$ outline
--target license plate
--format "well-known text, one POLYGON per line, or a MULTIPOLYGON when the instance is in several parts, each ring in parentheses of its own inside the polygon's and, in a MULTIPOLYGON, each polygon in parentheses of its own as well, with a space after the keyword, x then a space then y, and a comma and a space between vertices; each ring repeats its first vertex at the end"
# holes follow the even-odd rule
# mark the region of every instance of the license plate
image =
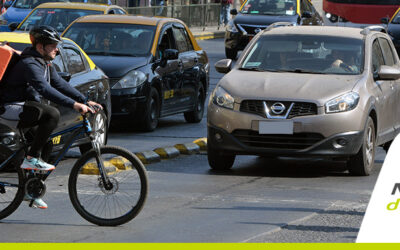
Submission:
POLYGON ((259 121, 259 134, 293 134, 293 121, 289 121, 259 121))

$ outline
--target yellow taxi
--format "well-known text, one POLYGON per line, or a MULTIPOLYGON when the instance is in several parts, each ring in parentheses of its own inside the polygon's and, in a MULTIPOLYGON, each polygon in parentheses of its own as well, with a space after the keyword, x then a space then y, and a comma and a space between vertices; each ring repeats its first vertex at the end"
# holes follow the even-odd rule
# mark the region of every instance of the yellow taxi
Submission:
MULTIPOLYGON (((103 131, 98 139, 100 144, 105 145, 107 138, 108 127, 111 117, 111 104, 109 80, 102 70, 98 68, 83 50, 74 42, 67 38, 62 38, 63 42, 59 44, 60 53, 52 62, 61 77, 90 99, 99 103, 104 107, 104 110, 96 114, 92 121, 94 126, 101 129, 95 131, 103 131)), ((27 47, 31 46, 30 38, 28 33, 8 32, 0 32, 0 42, 6 42, 12 47, 17 50, 23 51, 27 47)), ((51 103, 59 109, 61 117, 55 132, 63 130, 80 122, 81 115, 72 109, 60 106, 56 104, 51 103)), ((91 148, 88 139, 83 137, 73 145, 80 147, 81 152, 85 152, 91 148)), ((54 145, 54 150, 57 151, 63 147, 64 141, 64 137, 69 139, 69 134, 58 139, 54 145)), ((19 145, 8 145, 12 150, 19 145)))
POLYGON ((140 124, 143 130, 152 131, 157 127, 158 118, 183 112, 186 122, 195 123, 202 121, 204 109, 204 104, 209 85, 209 66, 207 54, 200 47, 186 25, 178 19, 135 16, 123 15, 119 16, 113 15, 96 15, 82 17, 76 20, 61 35, 75 41, 107 75, 110 79, 113 121, 118 120, 131 124, 140 124))
POLYGON ((20 31, 29 31, 31 27, 41 25, 46 25, 54 27, 59 33, 63 32, 66 27, 72 22, 79 17, 88 15, 109 14, 123 15, 127 12, 122 8, 116 5, 96 4, 83 3, 57 2, 49 2, 40 5, 35 8, 30 13, 21 23, 10 23, 9 27, 11 31, 17 30, 20 31))

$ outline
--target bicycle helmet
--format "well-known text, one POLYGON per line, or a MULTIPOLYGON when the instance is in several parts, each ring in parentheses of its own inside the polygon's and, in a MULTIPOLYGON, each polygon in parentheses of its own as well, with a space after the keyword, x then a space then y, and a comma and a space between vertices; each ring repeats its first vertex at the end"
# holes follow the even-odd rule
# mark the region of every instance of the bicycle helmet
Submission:
POLYGON ((49 26, 39 26, 31 29, 29 33, 30 35, 31 41, 34 45, 38 43, 45 45, 52 44, 56 44, 62 41, 60 36, 56 30, 53 27, 49 26))

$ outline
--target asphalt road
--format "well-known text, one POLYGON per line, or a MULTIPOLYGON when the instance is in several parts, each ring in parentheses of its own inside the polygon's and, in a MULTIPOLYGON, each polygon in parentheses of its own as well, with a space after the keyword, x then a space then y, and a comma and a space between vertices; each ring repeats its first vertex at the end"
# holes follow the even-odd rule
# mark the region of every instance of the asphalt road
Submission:
MULTIPOLYGON (((0 242, 354 242, 373 188, 385 155, 379 147, 377 151, 375 169, 370 177, 351 177, 343 168, 343 164, 328 162, 319 159, 265 158, 250 156, 238 156, 232 171, 216 172, 209 169, 206 154, 184 156, 147 165, 150 186, 148 200, 142 212, 130 223, 114 228, 98 227, 87 222, 79 216, 70 203, 67 191, 68 172, 76 159, 64 160, 46 182, 48 191, 44 199, 50 207, 46 210, 32 209, 25 203, 13 214, 0 222, 0 242)), ((110 134, 109 144, 124 146, 135 152, 153 149, 160 146, 172 145, 177 142, 187 142, 199 137, 206 137, 206 118, 200 124, 186 124, 181 114, 171 117, 161 119, 160 126, 154 133, 140 133, 136 131, 117 131, 110 134)), ((224 57, 222 40, 206 40, 199 43, 207 51, 211 65, 224 57)), ((211 90, 223 75, 216 73, 212 66, 211 77, 211 90)))

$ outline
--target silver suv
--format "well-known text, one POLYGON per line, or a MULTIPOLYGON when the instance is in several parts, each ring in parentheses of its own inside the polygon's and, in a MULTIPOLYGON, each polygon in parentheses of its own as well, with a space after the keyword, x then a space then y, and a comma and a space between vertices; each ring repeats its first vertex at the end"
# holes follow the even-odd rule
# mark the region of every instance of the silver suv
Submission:
POLYGON ((381 144, 386 150, 400 129, 400 66, 399 59, 389 36, 379 27, 370 27, 363 29, 336 27, 302 26, 300 27, 278 27, 259 33, 251 42, 231 70, 231 60, 225 59, 217 62, 215 66, 218 72, 227 73, 218 84, 212 94, 208 107, 208 161, 212 169, 228 169, 232 167, 236 155, 243 154, 267 156, 320 156, 347 161, 349 172, 356 175, 369 175, 374 165, 375 147, 381 144))

